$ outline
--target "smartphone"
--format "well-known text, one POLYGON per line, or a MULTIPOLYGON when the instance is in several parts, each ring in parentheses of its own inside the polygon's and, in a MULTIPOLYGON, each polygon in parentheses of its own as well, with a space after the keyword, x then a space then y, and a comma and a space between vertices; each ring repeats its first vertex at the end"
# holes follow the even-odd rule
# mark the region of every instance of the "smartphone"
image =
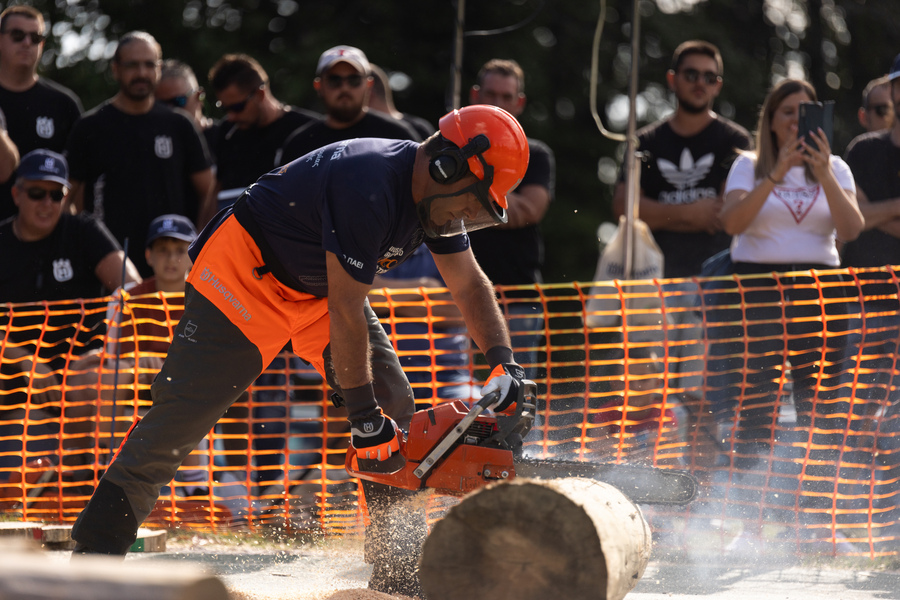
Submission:
POLYGON ((809 134, 812 131, 817 131, 819 127, 823 130, 830 146, 833 147, 833 126, 834 104, 833 100, 826 102, 805 102, 799 104, 799 120, 798 124, 799 130, 797 135, 801 138, 805 138, 807 143, 814 148, 818 149, 816 142, 809 134))

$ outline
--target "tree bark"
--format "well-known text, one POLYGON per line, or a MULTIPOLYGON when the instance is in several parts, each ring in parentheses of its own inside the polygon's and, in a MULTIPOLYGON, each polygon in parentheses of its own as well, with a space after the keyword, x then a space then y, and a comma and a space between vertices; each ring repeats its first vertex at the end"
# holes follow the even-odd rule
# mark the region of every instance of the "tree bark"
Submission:
POLYGON ((613 486, 590 480, 568 478, 548 481, 518 480, 488 486, 467 496, 435 525, 424 546, 419 573, 420 580, 428 600, 467 600, 475 596, 486 598, 515 598, 519 600, 544 600, 548 598, 620 600, 637 584, 649 561, 651 542, 650 529, 639 508, 613 486))

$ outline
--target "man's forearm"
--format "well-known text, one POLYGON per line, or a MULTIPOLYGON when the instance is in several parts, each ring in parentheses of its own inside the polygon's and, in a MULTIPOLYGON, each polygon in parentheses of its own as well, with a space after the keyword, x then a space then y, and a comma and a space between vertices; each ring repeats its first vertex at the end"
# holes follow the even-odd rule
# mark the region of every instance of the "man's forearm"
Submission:
POLYGON ((507 327, 502 313, 497 302, 493 288, 490 284, 480 287, 475 287, 457 294, 454 298, 462 313, 470 334, 481 351, 486 352, 496 346, 503 346, 510 347, 511 343, 507 327))
POLYGON ((331 352, 336 378, 341 388, 356 388, 372 381, 372 376, 369 355, 368 328, 364 312, 361 307, 357 312, 333 307, 329 298, 331 352))

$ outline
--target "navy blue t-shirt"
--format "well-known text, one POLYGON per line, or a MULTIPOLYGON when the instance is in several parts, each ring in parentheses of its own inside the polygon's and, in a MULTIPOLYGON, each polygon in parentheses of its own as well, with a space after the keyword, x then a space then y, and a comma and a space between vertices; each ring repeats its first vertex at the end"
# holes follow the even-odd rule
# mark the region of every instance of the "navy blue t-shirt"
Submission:
POLYGON ((304 290, 319 296, 327 296, 326 250, 341 257, 343 266, 354 279, 370 285, 376 276, 404 262, 424 240, 432 253, 447 254, 464 251, 469 247, 468 236, 464 235, 435 239, 426 239, 417 215, 411 189, 413 169, 418 143, 376 138, 361 138, 338 142, 318 149, 262 176, 249 190, 246 202, 251 214, 279 262, 304 290))

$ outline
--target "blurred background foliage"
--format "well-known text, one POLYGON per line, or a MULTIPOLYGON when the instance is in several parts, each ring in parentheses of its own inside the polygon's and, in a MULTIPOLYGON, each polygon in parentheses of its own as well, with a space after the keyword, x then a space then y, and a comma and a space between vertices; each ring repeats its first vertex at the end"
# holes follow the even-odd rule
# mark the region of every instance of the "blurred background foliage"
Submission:
MULTIPOLYGON (((397 108, 435 121, 452 106, 451 79, 458 0, 33 0, 28 3, 42 10, 52 28, 40 72, 77 92, 88 110, 116 92, 107 66, 118 38, 132 29, 147 30, 159 40, 166 58, 180 58, 192 66, 205 87, 209 67, 225 52, 245 52, 257 58, 268 72, 275 97, 298 106, 320 110, 311 82, 320 52, 338 43, 357 46, 392 75, 397 108)), ((703 38, 721 47, 725 63, 725 86, 715 109, 753 131, 761 100, 772 83, 783 76, 809 78, 822 98, 837 101, 834 153, 842 154, 849 140, 862 131, 856 117, 862 90, 869 80, 886 73, 900 49, 900 13, 897 0, 638 0, 641 17, 640 92, 637 109, 639 126, 669 114, 674 106, 663 80, 674 48, 685 39, 703 38)), ((608 141, 598 132, 589 107, 591 47, 601 0, 471 0, 465 3, 465 38, 461 72, 463 105, 479 67, 490 57, 514 58, 525 68, 528 103, 521 121, 528 135, 546 141, 557 154, 557 196, 543 225, 547 251, 545 277, 548 282, 591 280, 598 256, 597 226, 610 218, 611 190, 625 145, 608 141)), ((628 114, 627 87, 630 65, 630 24, 633 0, 608 0, 599 58, 598 104, 604 121, 612 131, 624 132, 628 114)), ((220 118, 208 97, 208 115, 220 118)))

